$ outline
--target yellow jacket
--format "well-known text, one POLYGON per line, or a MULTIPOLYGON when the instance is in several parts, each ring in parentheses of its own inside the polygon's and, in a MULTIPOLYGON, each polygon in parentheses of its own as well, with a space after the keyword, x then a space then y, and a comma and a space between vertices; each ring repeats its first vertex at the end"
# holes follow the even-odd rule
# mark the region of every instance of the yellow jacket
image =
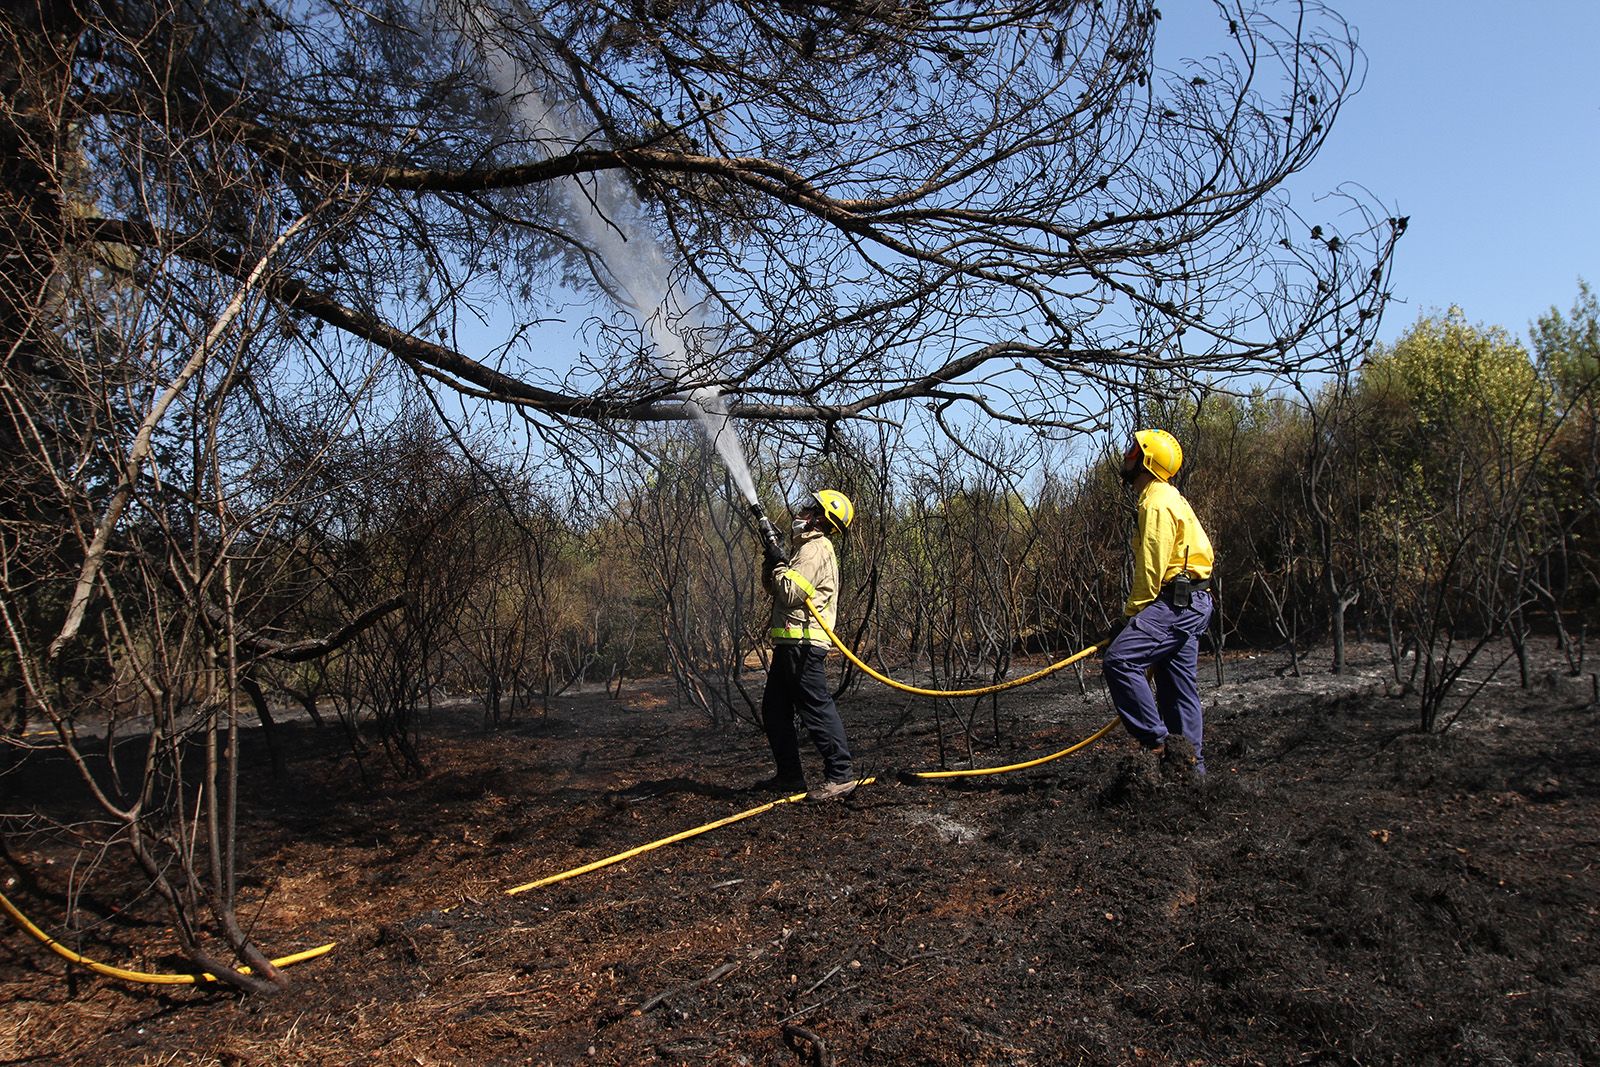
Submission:
POLYGON ((820 614, 832 628, 836 623, 836 597, 839 581, 839 570, 835 550, 829 538, 819 531, 807 531, 796 536, 790 566, 778 565, 763 575, 763 586, 772 595, 771 636, 775 643, 805 643, 826 647, 831 644, 825 633, 816 623, 805 606, 806 597, 810 594, 820 614))
POLYGON ((1176 489, 1166 482, 1155 480, 1146 486, 1138 500, 1137 528, 1132 541, 1133 559, 1133 578, 1131 592, 1124 609, 1125 616, 1131 617, 1154 600, 1165 583, 1184 571, 1192 578, 1210 578, 1214 564, 1212 545, 1188 502, 1176 489))

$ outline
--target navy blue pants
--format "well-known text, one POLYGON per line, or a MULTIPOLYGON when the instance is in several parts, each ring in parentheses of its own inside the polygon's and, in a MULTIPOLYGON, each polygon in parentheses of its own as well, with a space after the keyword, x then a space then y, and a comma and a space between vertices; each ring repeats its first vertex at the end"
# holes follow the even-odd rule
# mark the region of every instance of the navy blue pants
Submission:
POLYGON ((1191 606, 1180 611, 1159 597, 1128 621, 1103 654, 1103 671, 1114 706, 1129 732, 1148 748, 1162 744, 1169 733, 1177 733, 1192 743, 1199 771, 1204 771, 1202 748, 1203 716, 1197 680, 1199 638, 1209 623, 1214 605, 1208 591, 1193 591, 1191 606), (1147 668, 1153 670, 1154 693, 1146 677, 1147 668))
POLYGON ((794 721, 797 716, 823 760, 827 781, 838 782, 851 780, 851 760, 844 729, 825 672, 826 648, 807 644, 775 643, 762 703, 763 724, 776 765, 778 777, 786 782, 803 783, 804 775, 794 721))

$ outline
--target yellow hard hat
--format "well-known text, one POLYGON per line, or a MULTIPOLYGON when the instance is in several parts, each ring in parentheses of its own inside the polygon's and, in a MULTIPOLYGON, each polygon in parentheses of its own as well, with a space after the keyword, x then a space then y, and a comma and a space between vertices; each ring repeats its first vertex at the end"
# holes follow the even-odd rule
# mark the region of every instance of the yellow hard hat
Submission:
POLYGON ((1183 461, 1182 449, 1175 437, 1165 430, 1155 429, 1144 429, 1136 432, 1134 436, 1141 450, 1143 467, 1159 480, 1168 481, 1178 473, 1183 461))
POLYGON ((823 489, 813 494, 813 498, 826 516, 831 526, 839 533, 845 532, 853 521, 855 508, 849 498, 839 491, 828 489, 823 489))

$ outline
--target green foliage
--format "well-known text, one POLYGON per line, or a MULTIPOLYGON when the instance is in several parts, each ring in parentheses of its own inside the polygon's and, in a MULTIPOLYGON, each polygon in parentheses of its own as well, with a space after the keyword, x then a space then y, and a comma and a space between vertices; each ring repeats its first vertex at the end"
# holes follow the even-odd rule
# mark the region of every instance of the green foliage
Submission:
POLYGON ((1586 282, 1579 280, 1579 293, 1568 316, 1564 316, 1555 306, 1538 319, 1532 331, 1532 344, 1538 365, 1551 383, 1559 400, 1565 405, 1591 392, 1600 376, 1600 305, 1592 288, 1586 282))
POLYGON ((1470 325, 1459 308, 1453 308, 1441 318, 1423 317, 1392 346, 1376 347, 1359 379, 1358 398, 1367 415, 1366 429, 1385 458, 1401 467, 1420 466, 1429 470, 1446 470, 1453 450, 1485 445, 1485 436, 1514 436, 1545 399, 1539 376, 1525 348, 1501 328, 1470 325))
POLYGON ((1368 559, 1397 597, 1414 590, 1430 590, 1460 553, 1460 538, 1471 535, 1474 524, 1526 504, 1518 495, 1528 464, 1542 447, 1544 418, 1549 408, 1549 392, 1525 348, 1502 328, 1470 325, 1458 307, 1441 317, 1422 317, 1393 345, 1377 349, 1361 374, 1356 390, 1357 415, 1351 426, 1358 437, 1355 459, 1370 476, 1370 495, 1361 503, 1368 559))

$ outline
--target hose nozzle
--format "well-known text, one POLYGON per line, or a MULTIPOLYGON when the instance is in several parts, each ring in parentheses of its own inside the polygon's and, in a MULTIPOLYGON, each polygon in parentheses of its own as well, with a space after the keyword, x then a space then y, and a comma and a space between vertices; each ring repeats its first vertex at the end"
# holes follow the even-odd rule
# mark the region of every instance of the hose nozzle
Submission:
POLYGON ((787 562, 788 558, 777 530, 762 510, 759 504, 751 504, 750 508, 758 530, 764 542, 767 554, 787 562))

